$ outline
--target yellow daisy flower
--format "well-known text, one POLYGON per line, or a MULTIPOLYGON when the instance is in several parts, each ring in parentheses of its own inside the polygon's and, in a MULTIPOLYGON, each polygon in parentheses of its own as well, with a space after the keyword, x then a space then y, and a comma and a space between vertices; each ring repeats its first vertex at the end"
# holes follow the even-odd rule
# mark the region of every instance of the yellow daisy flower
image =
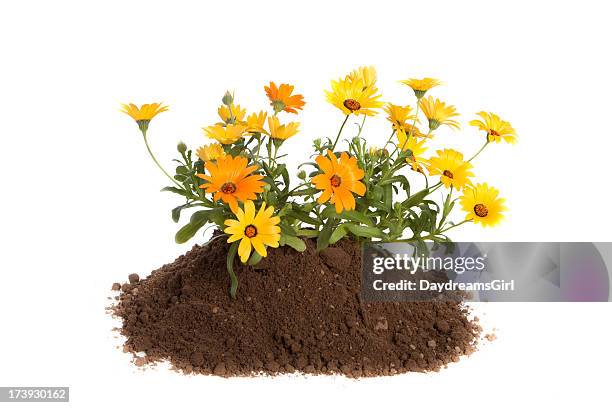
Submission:
POLYGON ((350 73, 347 77, 349 80, 354 82, 360 80, 363 82, 364 89, 374 86, 376 82, 377 78, 377 74, 376 70, 374 66, 361 66, 350 73))
POLYGON ((509 122, 501 119, 498 115, 486 112, 478 112, 477 115, 481 117, 483 120, 476 119, 469 122, 470 125, 477 127, 481 130, 487 132, 487 141, 499 143, 503 141, 514 144, 517 140, 516 131, 509 122))
POLYGON ((402 151, 410 151, 411 155, 406 160, 411 166, 414 171, 423 172, 423 165, 427 163, 427 160, 423 158, 423 154, 427 151, 427 147, 425 145, 426 139, 417 140, 415 136, 408 137, 404 129, 400 129, 397 133, 398 141, 398 145, 402 151))
POLYGON ((430 175, 441 175, 441 181, 448 189, 451 185, 458 190, 460 190, 466 185, 471 184, 469 178, 474 176, 471 170, 473 166, 468 162, 464 161, 462 153, 452 149, 437 150, 437 156, 431 158, 427 161, 427 165, 430 175))
POLYGON ((225 156, 226 154, 223 149, 222 145, 218 143, 212 143, 199 147, 196 152, 197 156, 204 162, 212 161, 225 156))
POLYGON ((218 114, 224 123, 229 124, 234 124, 239 123, 243 121, 246 114, 246 109, 242 109, 239 105, 234 105, 233 102, 230 106, 224 105, 219 106, 218 110, 218 114))
POLYGON ((457 121, 449 119, 460 115, 456 111, 455 107, 451 105, 447 105, 438 99, 433 99, 430 95, 426 98, 419 100, 419 105, 424 114, 427 118, 429 122, 429 127, 432 131, 437 129, 441 125, 445 125, 459 130, 460 126, 457 121))
POLYGON ((247 132, 252 133, 266 133, 264 127, 266 120, 267 116, 267 112, 263 111, 258 112, 260 113, 253 113, 248 116, 246 122, 247 128, 247 132))
POLYGON ((218 124, 215 125, 209 126, 203 129, 204 133, 209 137, 217 141, 222 144, 230 144, 235 142, 240 139, 247 130, 247 126, 239 124, 229 124, 225 126, 218 124))
POLYGON ((391 103, 387 103, 384 108, 384 110, 388 115, 387 120, 391 122, 394 129, 398 130, 405 127, 408 121, 414 121, 416 117, 410 114, 413 108, 409 105, 405 106, 396 105, 391 103))
POLYGON ((253 202, 249 200, 244 202, 244 210, 238 207, 234 212, 237 219, 231 219, 225 220, 226 229, 223 231, 230 236, 226 242, 231 243, 240 240, 237 252, 242 262, 246 263, 250 256, 253 247, 262 258, 267 256, 266 246, 277 248, 279 245, 281 231, 279 225, 281 219, 277 216, 273 216, 274 210, 273 206, 266 207, 266 203, 264 201, 257 213, 253 202))
POLYGON ((354 114, 357 115, 361 114, 369 116, 373 116, 377 113, 374 109, 382 107, 383 102, 378 100, 382 95, 377 94, 378 90, 375 86, 366 87, 363 79, 358 79, 354 81, 348 78, 331 81, 331 91, 325 91, 327 100, 339 109, 346 115, 354 114))
POLYGON ((400 81, 400 83, 404 84, 412 88, 417 98, 420 99, 424 96, 427 91, 434 87, 442 84, 442 82, 437 79, 433 78, 426 78, 420 79, 415 79, 413 78, 405 80, 400 81))
POLYGON ((136 121, 139 127, 142 132, 146 132, 149 124, 152 119, 159 113, 164 112, 168 110, 168 106, 164 106, 163 103, 158 103, 144 104, 139 107, 132 103, 127 104, 122 104, 121 112, 126 114, 136 121))
POLYGON ((269 136, 275 139, 285 140, 293 136, 298 133, 299 129, 299 122, 290 122, 285 125, 281 125, 278 117, 274 116, 270 116, 268 118, 269 136))
POLYGON ((466 220, 472 220, 476 223, 480 223, 484 227, 493 226, 499 223, 504 217, 502 213, 508 209, 504 204, 506 199, 498 197, 499 191, 493 187, 488 186, 486 182, 470 187, 465 187, 463 196, 459 199, 463 210, 467 212, 466 220))

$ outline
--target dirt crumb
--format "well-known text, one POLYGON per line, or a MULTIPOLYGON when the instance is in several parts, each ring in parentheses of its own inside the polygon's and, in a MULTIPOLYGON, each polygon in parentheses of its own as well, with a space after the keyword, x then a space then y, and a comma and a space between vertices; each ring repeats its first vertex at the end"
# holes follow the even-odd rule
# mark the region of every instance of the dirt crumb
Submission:
POLYGON ((489 334, 485 334, 484 337, 485 339, 491 342, 497 339, 497 335, 494 333, 487 333, 489 334))

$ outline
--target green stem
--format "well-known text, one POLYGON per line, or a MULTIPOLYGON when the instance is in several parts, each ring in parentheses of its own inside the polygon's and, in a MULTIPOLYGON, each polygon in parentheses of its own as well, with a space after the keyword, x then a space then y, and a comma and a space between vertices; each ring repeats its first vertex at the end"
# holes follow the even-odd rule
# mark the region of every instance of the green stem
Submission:
POLYGON ((363 115, 363 119, 360 128, 359 126, 359 131, 356 137, 360 137, 361 134, 365 123, 365 121, 367 117, 367 115, 363 115))
POLYGON ((417 238, 413 237, 406 239, 402 239, 394 241, 395 242, 413 242, 426 240, 434 238, 438 235, 442 234, 454 228, 464 224, 468 222, 471 222, 472 220, 467 219, 457 224, 455 224, 445 229, 434 232, 436 233, 425 235, 427 236, 417 238))
POLYGON ((432 193, 438 189, 442 184, 443 183, 439 182, 438 183, 430 187, 427 187, 421 190, 414 194, 411 195, 413 196, 419 194, 427 190, 430 190, 428 194, 428 195, 432 193))
POLYGON ((150 156, 159 169, 178 187, 182 189, 183 189, 183 186, 178 183, 173 177, 171 177, 161 165, 156 158, 153 153, 148 142, 147 136, 147 132, 146 131, 142 131, 144 142, 148 152, 150 156))
POLYGON ((487 140, 481 148, 467 161, 470 162, 482 152, 487 146, 490 143, 488 139, 487 140))
MULTIPOLYGON (((415 114, 413 121, 412 126, 410 130, 410 136, 413 136, 413 134, 418 117, 420 106, 418 102, 417 100, 415 114)), ((431 130, 430 131, 431 133, 431 130)))
POLYGON ((340 128, 334 143, 331 150, 334 151, 338 141, 342 132, 344 127, 348 120, 350 115, 347 115, 344 120, 340 128))
POLYGON ((392 139, 396 132, 396 128, 395 130, 394 128, 389 138, 385 144, 382 149, 384 150, 388 144, 390 144, 392 139))
POLYGON ((466 219, 461 222, 453 225, 445 229, 439 231, 439 234, 441 234, 446 232, 465 223, 473 221, 469 219, 466 219))
POLYGON ((255 161, 258 162, 259 160, 261 144, 262 136, 260 132, 257 138, 258 145, 257 146, 256 158, 255 161))
POLYGON ((236 299, 236 294, 238 287, 238 280, 233 268, 234 259, 237 251, 239 242, 233 242, 229 248, 227 258, 227 269, 230 276, 231 283, 230 290, 230 294, 232 299, 236 299))
POLYGON ((308 181, 300 184, 286 193, 287 196, 291 196, 292 194, 293 193, 301 187, 306 186, 310 184, 310 181, 308 181))

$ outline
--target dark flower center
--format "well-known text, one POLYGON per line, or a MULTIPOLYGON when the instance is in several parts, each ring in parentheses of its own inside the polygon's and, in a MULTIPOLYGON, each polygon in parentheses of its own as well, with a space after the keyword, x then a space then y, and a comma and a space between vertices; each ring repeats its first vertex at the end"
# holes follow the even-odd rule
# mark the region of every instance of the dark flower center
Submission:
POLYGON ((443 175, 447 177, 452 179, 453 177, 454 179, 454 176, 452 172, 448 170, 444 170, 443 175))
POLYGON ((353 99, 346 99, 343 103, 344 106, 352 112, 359 110, 361 107, 360 103, 357 101, 353 99))
POLYGON ((257 229, 254 225, 250 224, 245 228, 244 233, 246 237, 251 238, 255 237, 257 234, 257 229))
POLYGON ((341 177, 335 174, 330 178, 330 182, 333 187, 338 187, 340 186, 342 181, 341 177))
POLYGON ((496 130, 492 129, 490 129, 489 132, 490 135, 495 136, 500 136, 500 135, 496 130))
POLYGON ((235 184, 231 182, 227 182, 222 185, 220 191, 226 194, 231 194, 235 193, 237 188, 235 184))
POLYGON ((474 212, 477 216, 481 217, 485 217, 488 215, 488 211, 487 207, 483 204, 476 204, 474 207, 474 212))

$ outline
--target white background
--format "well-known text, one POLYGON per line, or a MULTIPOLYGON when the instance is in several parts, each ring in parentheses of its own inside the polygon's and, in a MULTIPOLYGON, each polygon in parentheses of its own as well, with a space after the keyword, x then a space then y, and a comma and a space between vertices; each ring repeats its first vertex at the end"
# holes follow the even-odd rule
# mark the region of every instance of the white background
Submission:
MULTIPOLYGON (((609 59, 610 13, 603 2, 470 2, 393 2, 352 0, 319 2, 238 2, 20 1, 0 4, 0 123, 2 294, 0 298, 0 385, 70 385, 73 406, 98 406, 163 403, 210 406, 247 404, 251 406, 375 405, 390 402, 406 405, 513 405, 526 398, 529 404, 558 402, 608 406, 611 329, 609 304, 496 304, 483 307, 489 330, 496 326, 499 338, 471 357, 438 374, 415 374, 359 381, 336 378, 266 378, 229 380, 181 375, 166 369, 137 371, 111 332, 113 321, 103 312, 111 284, 134 272, 145 274, 182 253, 191 245, 175 246, 169 210, 180 202, 172 195, 158 191, 166 182, 147 157, 135 123, 118 111, 119 102, 165 101, 172 109, 152 121, 150 143, 168 167, 179 139, 194 147, 205 142, 199 128, 215 122, 216 106, 226 88, 235 90, 239 102, 254 111, 267 107, 263 87, 270 80, 294 83, 307 102, 301 134, 286 143, 294 161, 303 161, 312 138, 335 134, 343 116, 324 101, 323 91, 331 80, 364 63, 377 66, 384 100, 411 104, 410 92, 396 81, 410 77, 435 76, 447 84, 431 93, 457 106, 464 124, 480 109, 495 111, 512 122, 521 137, 517 146, 494 145, 477 160, 478 179, 496 185, 508 199, 509 217, 499 228, 486 230, 470 225, 451 235, 456 240, 543 241, 609 241, 610 105, 612 63, 609 59)), ((462 132, 440 131, 439 141, 470 153, 480 145, 482 136, 465 126, 462 132)), ((365 136, 373 143, 382 143, 389 133, 381 115, 367 124, 365 136)))

